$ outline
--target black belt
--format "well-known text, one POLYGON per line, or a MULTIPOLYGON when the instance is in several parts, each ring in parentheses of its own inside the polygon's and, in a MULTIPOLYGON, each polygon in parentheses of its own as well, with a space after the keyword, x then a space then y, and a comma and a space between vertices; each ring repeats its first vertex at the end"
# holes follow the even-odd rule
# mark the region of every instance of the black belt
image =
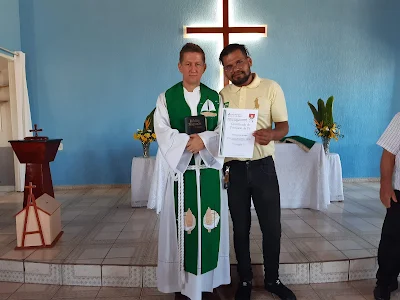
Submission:
POLYGON ((242 164, 251 165, 249 166, 265 165, 272 162, 273 161, 272 156, 268 156, 266 157, 261 159, 255 160, 248 160, 244 161, 234 160, 227 162, 226 165, 230 166, 242 164))

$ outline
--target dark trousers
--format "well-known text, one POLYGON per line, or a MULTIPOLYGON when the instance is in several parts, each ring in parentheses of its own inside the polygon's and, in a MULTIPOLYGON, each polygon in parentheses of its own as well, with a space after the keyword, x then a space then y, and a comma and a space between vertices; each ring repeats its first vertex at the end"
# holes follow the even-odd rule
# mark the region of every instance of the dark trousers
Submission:
MULTIPOLYGON (((389 285, 391 282, 396 281, 400 271, 400 202, 391 201, 391 207, 387 209, 381 235, 381 238, 378 250, 378 262, 379 268, 376 275, 379 284, 385 285, 389 285)), ((397 200, 400 201, 400 191, 395 191, 397 200)))
POLYGON ((233 225, 233 235, 235 252, 238 263, 238 272, 241 281, 251 281, 253 278, 250 255, 250 241, 251 213, 250 211, 252 198, 258 218, 263 239, 263 252, 265 275, 265 282, 274 282, 278 277, 281 230, 280 216, 281 217, 279 188, 274 161, 270 156, 263 159, 252 161, 230 161, 225 165, 230 166, 229 173, 228 203, 233 225))

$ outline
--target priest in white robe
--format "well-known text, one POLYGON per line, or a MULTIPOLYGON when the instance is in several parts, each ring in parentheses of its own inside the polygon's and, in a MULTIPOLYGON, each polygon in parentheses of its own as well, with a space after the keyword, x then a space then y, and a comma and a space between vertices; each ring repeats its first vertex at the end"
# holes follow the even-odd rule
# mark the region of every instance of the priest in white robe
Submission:
POLYGON ((179 292, 193 300, 202 300, 202 292, 212 292, 214 288, 230 283, 229 236, 227 193, 223 187, 222 170, 224 158, 218 157, 219 135, 219 127, 222 115, 223 104, 217 92, 200 83, 201 78, 206 68, 204 51, 198 46, 190 43, 182 47, 178 67, 183 76, 183 80, 169 89, 158 97, 154 119, 154 128, 159 146, 153 184, 150 191, 149 208, 155 208, 160 215, 158 250, 157 283, 158 290, 165 293, 179 292), (205 115, 207 130, 198 134, 187 135, 185 129, 185 117, 205 115))

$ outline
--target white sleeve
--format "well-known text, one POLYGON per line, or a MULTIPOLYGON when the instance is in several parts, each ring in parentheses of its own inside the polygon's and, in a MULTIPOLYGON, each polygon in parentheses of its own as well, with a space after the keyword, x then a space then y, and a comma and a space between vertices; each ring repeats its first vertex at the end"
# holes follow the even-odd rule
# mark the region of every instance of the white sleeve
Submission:
POLYGON ((397 113, 388 126, 378 141, 377 144, 386 150, 394 155, 397 155, 400 151, 400 113, 397 113))
POLYGON ((168 111, 166 105, 166 100, 164 92, 158 97, 156 107, 154 114, 154 129, 159 147, 162 154, 169 165, 175 172, 185 172, 193 155, 192 153, 186 150, 186 146, 190 138, 186 133, 180 133, 177 129, 171 129, 168 111))

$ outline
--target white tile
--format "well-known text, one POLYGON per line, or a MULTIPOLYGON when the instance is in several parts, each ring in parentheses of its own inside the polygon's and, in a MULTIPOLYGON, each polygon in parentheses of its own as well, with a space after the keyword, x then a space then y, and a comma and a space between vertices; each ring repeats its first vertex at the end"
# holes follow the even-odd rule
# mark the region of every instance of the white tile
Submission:
POLYGON ((93 286, 101 286, 101 265, 62 265, 62 284, 65 285, 93 286))
POLYGON ((139 300, 139 299, 141 295, 141 288, 123 287, 102 287, 97 295, 97 299, 112 300, 110 299, 131 300, 139 300))
POLYGON ((349 261, 333 261, 331 262, 310 263, 310 283, 338 282, 341 281, 348 281, 349 261))
POLYGON ((307 241, 303 243, 305 243, 309 249, 309 251, 333 251, 337 250, 330 242, 326 241, 307 241))
POLYGON ((143 287, 157 287, 156 271, 156 267, 143 267, 143 287))
POLYGON ((311 262, 317 262, 336 261, 346 260, 348 259, 342 252, 337 250, 338 251, 328 251, 310 252, 306 252, 305 255, 307 259, 311 262))
POLYGON ((32 284, 23 284, 14 294, 10 296, 9 300, 23 300, 21 299, 28 300, 36 300, 34 299, 41 300, 50 300, 56 293, 59 290, 60 286, 54 285, 32 284))
POLYGON ((93 287, 73 286, 61 286, 59 290, 57 292, 52 299, 74 299, 74 298, 78 300, 85 299, 89 300, 90 299, 94 299, 100 291, 100 287, 93 287))
POLYGON ((57 285, 61 285, 62 281, 61 272, 62 266, 57 264, 36 263, 28 262, 24 262, 25 272, 25 283, 51 284, 57 285))
POLYGON ((307 263, 303 264, 280 264, 279 267, 279 276, 281 281, 285 284, 309 284, 309 265, 310 264, 307 263))
POLYGON ((365 248, 354 241, 350 240, 337 240, 335 241, 329 241, 339 250, 356 250, 363 249, 365 248))
POLYGON ((126 266, 108 266, 102 265, 102 286, 121 287, 142 287, 143 283, 142 272, 142 267, 126 266))
POLYGON ((17 282, 23 283, 24 281, 24 271, 23 262, 21 261, 16 261, 0 260, 0 281, 17 282))
POLYGON ((376 277, 376 273, 378 268, 378 264, 377 259, 375 256, 374 258, 350 260, 349 280, 371 279, 377 278, 376 277))
POLYGON ((363 249, 359 250, 351 250, 341 251, 350 259, 357 259, 374 257, 374 255, 366 249, 363 249))
POLYGON ((0 300, 9 299, 9 295, 10 296, 22 286, 22 283, 1 282, 0 283, 0 300))

